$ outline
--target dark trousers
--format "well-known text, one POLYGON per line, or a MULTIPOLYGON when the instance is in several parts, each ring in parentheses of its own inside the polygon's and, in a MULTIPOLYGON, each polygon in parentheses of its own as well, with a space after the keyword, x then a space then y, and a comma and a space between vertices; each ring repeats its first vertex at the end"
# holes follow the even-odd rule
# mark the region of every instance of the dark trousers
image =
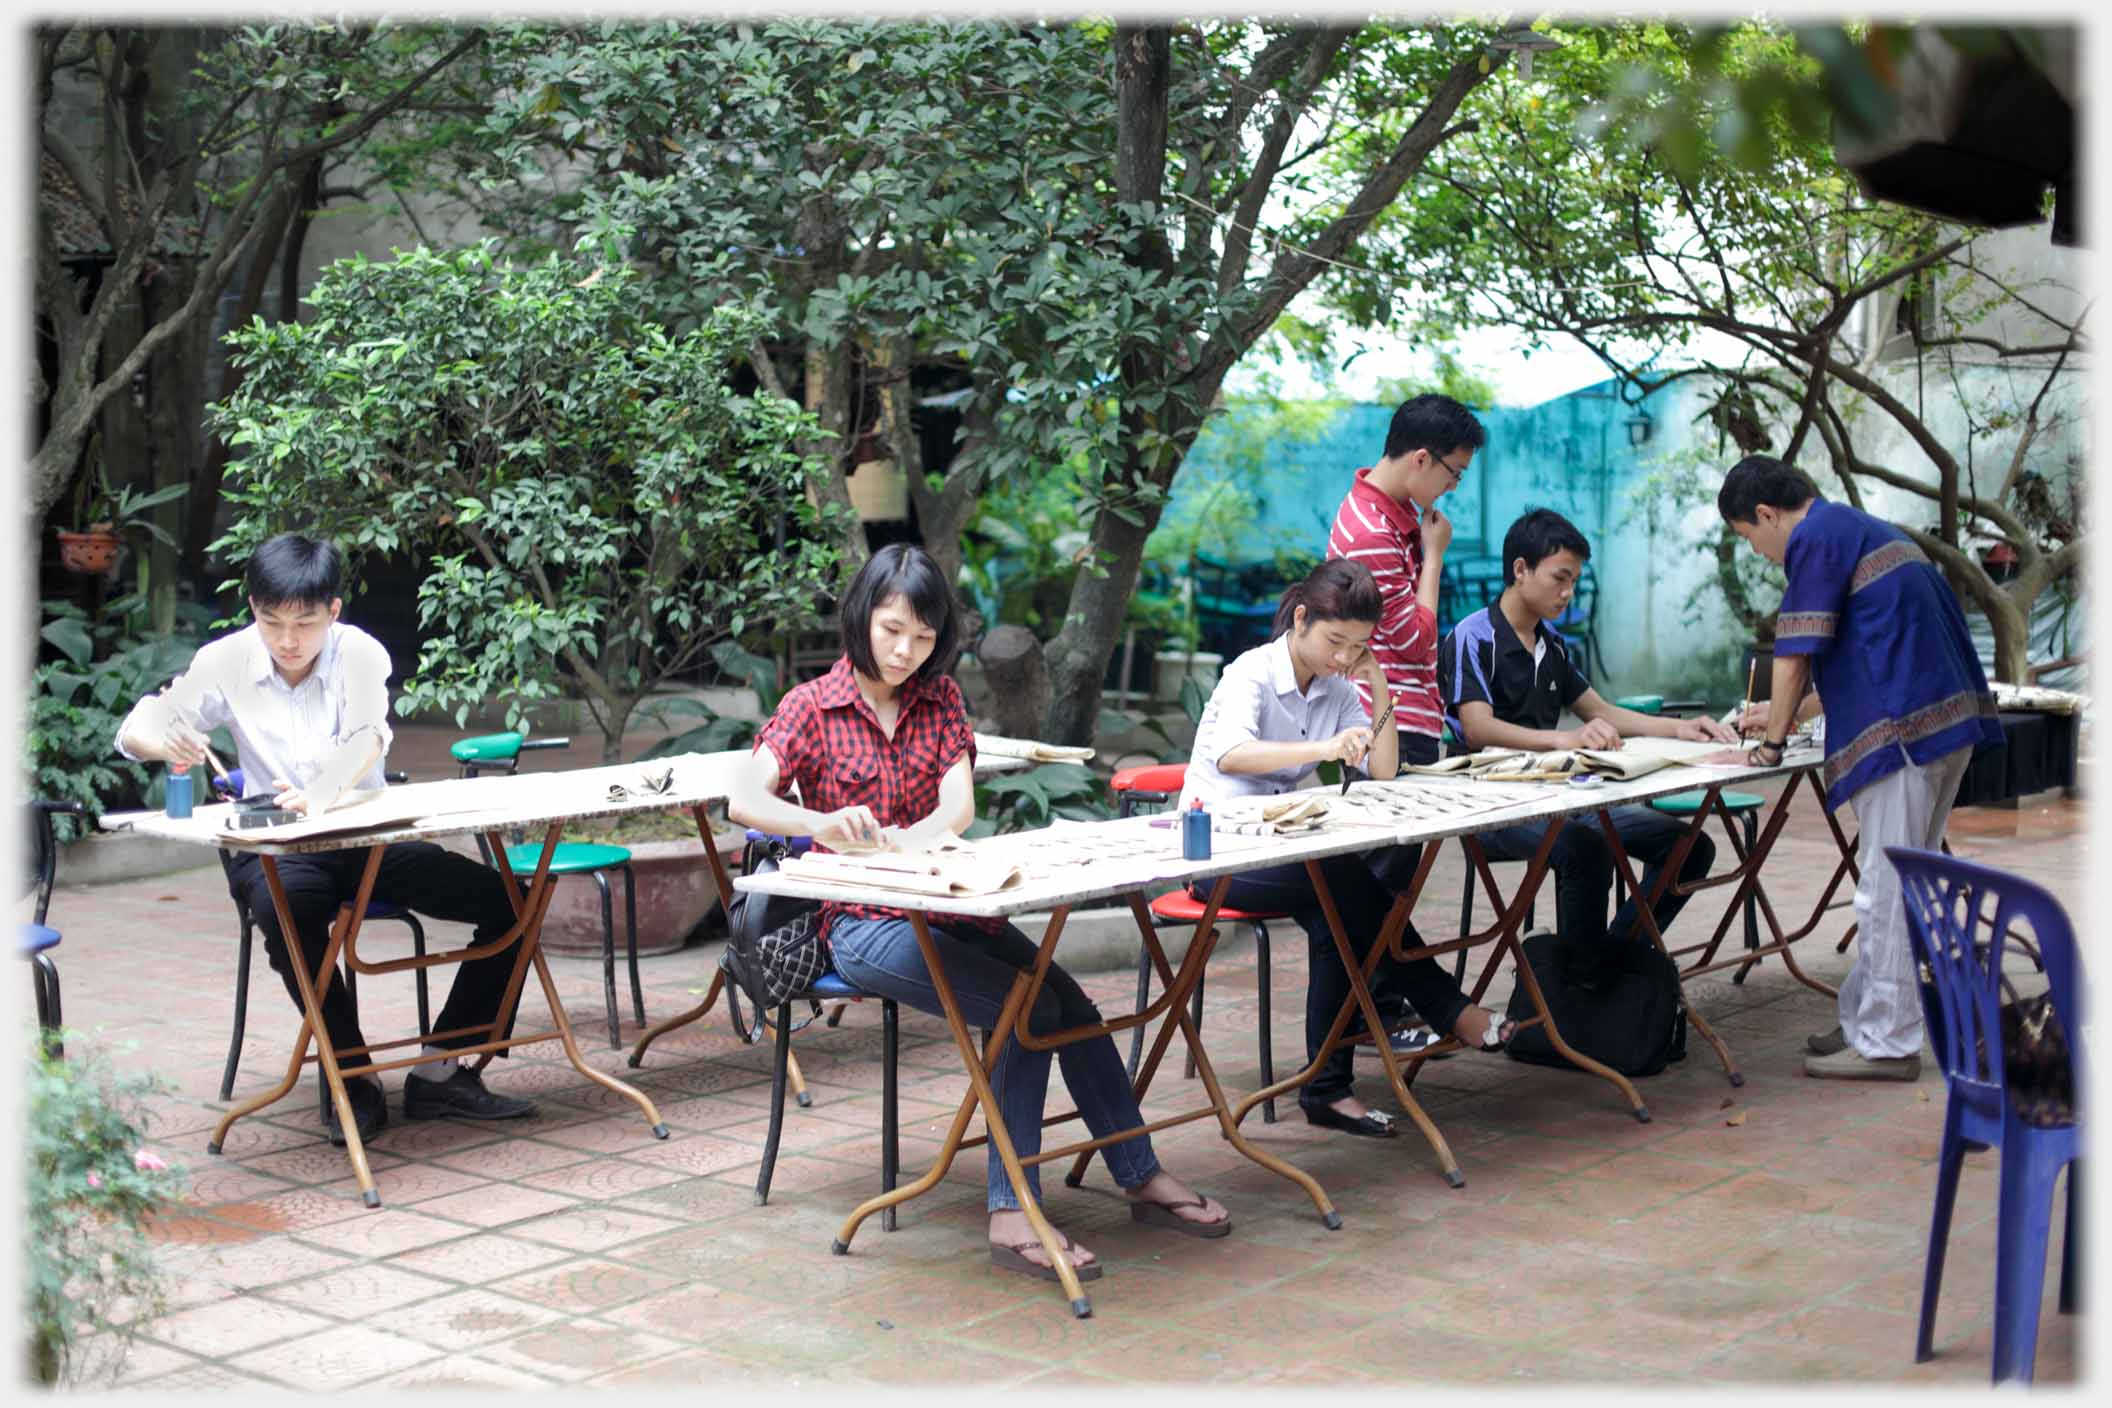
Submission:
MULTIPOLYGON (((1632 895, 1623 900, 1609 928, 1606 904, 1615 879, 1612 852, 1596 816, 1579 814, 1564 825, 1550 853, 1550 867, 1555 876, 1557 928, 1563 938, 1587 947, 1639 937, 1637 902, 1632 895)), ((1631 858, 1646 863, 1641 883, 1646 894, 1655 884, 1688 822, 1640 805, 1614 808, 1611 815, 1622 845, 1631 858)), ((1536 822, 1479 833, 1479 840, 1490 859, 1530 860, 1539 847, 1549 823, 1536 822)), ((1707 876, 1716 850, 1705 833, 1697 835, 1680 871, 1680 881, 1687 884, 1707 876)), ((1666 932, 1689 898, 1669 889, 1652 909, 1660 932, 1666 932)))
MULTIPOLYGON (((1306 1011, 1307 1060, 1316 1055, 1343 1002, 1351 993, 1350 980, 1303 862, 1233 876, 1224 903, 1234 908, 1291 913, 1308 936, 1309 972, 1306 1011)), ((1358 855, 1332 857, 1318 862, 1347 936, 1360 962, 1368 953, 1396 896, 1388 881, 1404 890, 1419 861, 1420 846, 1393 846, 1358 855)), ((1449 972, 1429 958, 1400 963, 1382 955, 1372 981, 1375 1004, 1384 1015, 1388 1005, 1382 993, 1398 993, 1433 1029, 1446 1036, 1470 1002, 1449 972)), ((1353 1047, 1338 1048, 1298 1097, 1303 1105, 1329 1105, 1352 1093, 1353 1047)), ((1403 937, 1406 946, 1422 943, 1411 921, 1403 937)), ((1358 1030, 1362 1021, 1353 1017, 1349 1031, 1358 1030)))
MULTIPOLYGON (((371 897, 437 919, 476 925, 475 940, 481 944, 502 936, 516 921, 503 878, 494 869, 429 842, 402 842, 385 847, 371 897)), ((341 906, 354 899, 369 851, 358 848, 277 858, 277 866, 311 982, 319 976, 332 925, 341 906)), ((497 953, 461 964, 433 1030, 441 1032, 492 1022, 519 952, 511 945, 497 953)), ((228 873, 231 895, 249 908, 263 934, 269 965, 280 975, 297 1011, 302 1010, 299 986, 289 962, 277 912, 260 857, 247 852, 236 857, 228 873)), ((322 1000, 323 1022, 335 1050, 365 1046, 354 1005, 342 981, 333 980, 322 1000)), ((431 1042, 437 1046, 466 1046, 484 1038, 464 1034, 431 1042)))

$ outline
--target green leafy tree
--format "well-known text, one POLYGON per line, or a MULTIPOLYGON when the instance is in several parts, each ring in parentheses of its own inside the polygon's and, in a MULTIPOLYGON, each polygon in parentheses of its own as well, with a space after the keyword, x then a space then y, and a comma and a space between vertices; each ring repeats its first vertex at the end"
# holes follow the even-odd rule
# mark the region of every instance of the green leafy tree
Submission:
POLYGON ((212 526, 222 454, 197 436, 202 404, 233 385, 208 386, 209 351, 224 298, 243 322, 264 308, 274 272, 280 280, 279 316, 292 318, 305 231, 327 203, 366 193, 346 162, 377 129, 449 98, 442 78, 484 42, 483 29, 334 22, 221 27, 53 22, 33 31, 31 80, 41 189, 68 193, 35 201, 34 306, 55 372, 33 358, 34 392, 46 411, 27 475, 33 541, 65 494, 91 434, 102 424, 103 455, 124 485, 163 490, 192 483, 199 491, 157 510, 161 536, 147 546, 156 583, 155 628, 166 631, 173 623, 175 563, 180 553, 200 565, 212 526), (67 208, 78 208, 92 233, 62 224, 67 208))
POLYGON ((696 328, 677 336, 641 312, 637 273, 623 263, 553 256, 523 267, 502 263, 489 242, 451 255, 416 249, 387 262, 342 260, 319 279, 303 324, 254 323, 228 339, 246 373, 239 394, 213 409, 214 426, 238 452, 227 473, 239 517, 221 545, 238 561, 268 534, 292 525, 337 539, 354 558, 416 549, 431 559, 418 593, 425 648, 398 704, 404 712, 450 707, 459 725, 476 704, 504 700, 515 723, 531 703, 568 693, 581 699, 604 735, 604 760, 614 763, 631 713, 657 686, 698 667, 715 644, 805 619, 834 583, 833 517, 808 501, 815 468, 795 448, 812 433, 811 417, 774 395, 735 395, 726 379, 761 325, 741 304, 721 304, 696 328))
MULTIPOLYGON (((1570 337, 1596 354, 1638 396, 1680 381, 1700 381, 1727 457, 1762 451, 1810 463, 1857 505, 1880 484, 1926 506, 1900 523, 1993 625, 1999 677, 2022 680, 2031 600, 2082 562, 2078 475, 2050 433, 2074 414, 2054 393, 2083 345, 2080 306, 2052 281, 2024 284, 1982 252, 1979 232, 1862 199, 1821 136, 1775 113, 1757 171, 1730 88, 1718 93, 1691 154, 1672 160, 1668 117, 1651 143, 1607 133, 1606 118, 1637 71, 1786 73, 1815 84, 1818 66, 1782 31, 1750 24, 1707 42, 1681 25, 1556 28, 1564 47, 1541 56, 1534 83, 1506 80, 1481 91, 1471 109, 1479 128, 1445 147, 1416 201, 1390 211, 1369 243, 1373 277, 1421 289, 1427 316, 1457 324, 1509 326, 1538 339, 1570 337), (1938 402, 1927 401, 1895 372, 1900 355, 1944 380, 1938 402), (1969 427, 1963 439, 1939 432, 1936 410, 1962 405, 1969 427), (1978 548, 2006 544, 2017 569, 1998 581, 1978 548), (1970 374, 1968 354, 1998 370, 1970 374)), ((1726 531, 1713 540, 1728 600, 1749 619, 1759 616, 1735 571, 1736 543, 1726 531)))
POLYGON ((1095 723, 1100 683, 1168 489, 1231 369, 1305 287, 1339 272, 1364 229, 1409 184, 1433 150, 1459 134, 1458 105, 1503 62, 1486 27, 1219 22, 1150 25, 788 22, 765 24, 557 27, 529 44, 494 110, 449 147, 461 173, 475 173, 480 213, 519 238, 562 239, 562 223, 611 214, 638 231, 637 252, 666 271, 653 285, 674 326, 722 287, 765 300, 776 318, 748 359, 759 384, 799 395, 828 440, 830 499, 842 499, 841 475, 876 437, 906 469, 925 545, 951 570, 977 495, 996 482, 1079 463, 1087 552, 1048 650, 1054 695, 1047 736, 1081 739, 1095 723), (913 373, 960 389, 961 430, 941 462, 924 462, 911 416, 913 373))

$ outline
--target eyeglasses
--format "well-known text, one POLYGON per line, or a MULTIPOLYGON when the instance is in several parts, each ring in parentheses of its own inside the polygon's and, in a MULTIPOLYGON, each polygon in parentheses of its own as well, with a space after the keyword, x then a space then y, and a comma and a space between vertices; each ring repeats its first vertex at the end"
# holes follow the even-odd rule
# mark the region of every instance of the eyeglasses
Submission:
POLYGON ((1446 469, 1455 485, 1461 482, 1468 466, 1464 465, 1455 466, 1441 456, 1433 457, 1438 465, 1446 469))

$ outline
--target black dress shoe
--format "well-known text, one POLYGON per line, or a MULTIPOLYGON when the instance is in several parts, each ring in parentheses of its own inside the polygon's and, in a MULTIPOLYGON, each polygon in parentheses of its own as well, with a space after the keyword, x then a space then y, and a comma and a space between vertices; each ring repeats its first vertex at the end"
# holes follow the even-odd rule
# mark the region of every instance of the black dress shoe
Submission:
POLYGON ((447 1117, 487 1121, 520 1118, 533 1114, 534 1104, 524 1099, 501 1095, 488 1089, 477 1072, 466 1066, 459 1066, 451 1077, 440 1081, 425 1079, 411 1073, 404 1082, 404 1115, 409 1121, 447 1117))
MULTIPOLYGON (((353 1109, 355 1124, 363 1144, 373 1139, 387 1125, 387 1113, 383 1087, 376 1076, 353 1077, 346 1081, 347 1093, 353 1109)), ((342 1146, 346 1143, 334 1103, 330 1099, 327 1083, 319 1081, 323 1127, 331 1143, 342 1146)))
POLYGON ((1367 1111, 1364 1115, 1356 1117, 1347 1116, 1325 1105, 1306 1105, 1301 1103, 1300 1107, 1308 1123, 1322 1127, 1336 1129, 1363 1137, 1380 1138, 1394 1138, 1397 1132, 1394 1123, 1388 1116, 1376 1111, 1367 1111))

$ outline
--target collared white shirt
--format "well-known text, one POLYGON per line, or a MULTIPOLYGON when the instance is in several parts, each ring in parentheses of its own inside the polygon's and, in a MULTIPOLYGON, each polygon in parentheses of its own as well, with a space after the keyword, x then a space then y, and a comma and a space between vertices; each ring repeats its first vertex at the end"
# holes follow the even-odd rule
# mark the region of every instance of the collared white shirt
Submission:
MULTIPOLYGON (((225 724, 234 738, 247 793, 269 793, 276 778, 303 789, 315 780, 332 752, 361 729, 371 728, 379 735, 384 759, 394 737, 388 723, 387 681, 392 667, 385 646, 359 628, 333 622, 315 666, 297 688, 285 683, 255 625, 201 646, 187 670, 162 694, 138 702, 118 729, 117 750, 129 758, 121 740, 137 719, 151 729, 149 708, 168 707, 203 734, 225 724)), ((352 787, 381 787, 384 781, 379 759, 352 787)))
POLYGON ((1258 774, 1228 774, 1218 764, 1237 745, 1251 741, 1279 743, 1332 738, 1348 727, 1369 725, 1370 718, 1351 679, 1340 675, 1316 675, 1305 692, 1298 689, 1287 633, 1234 659, 1224 670, 1200 720, 1180 802, 1184 812, 1198 796, 1208 805, 1238 797, 1281 794, 1313 784, 1316 764, 1258 774))

